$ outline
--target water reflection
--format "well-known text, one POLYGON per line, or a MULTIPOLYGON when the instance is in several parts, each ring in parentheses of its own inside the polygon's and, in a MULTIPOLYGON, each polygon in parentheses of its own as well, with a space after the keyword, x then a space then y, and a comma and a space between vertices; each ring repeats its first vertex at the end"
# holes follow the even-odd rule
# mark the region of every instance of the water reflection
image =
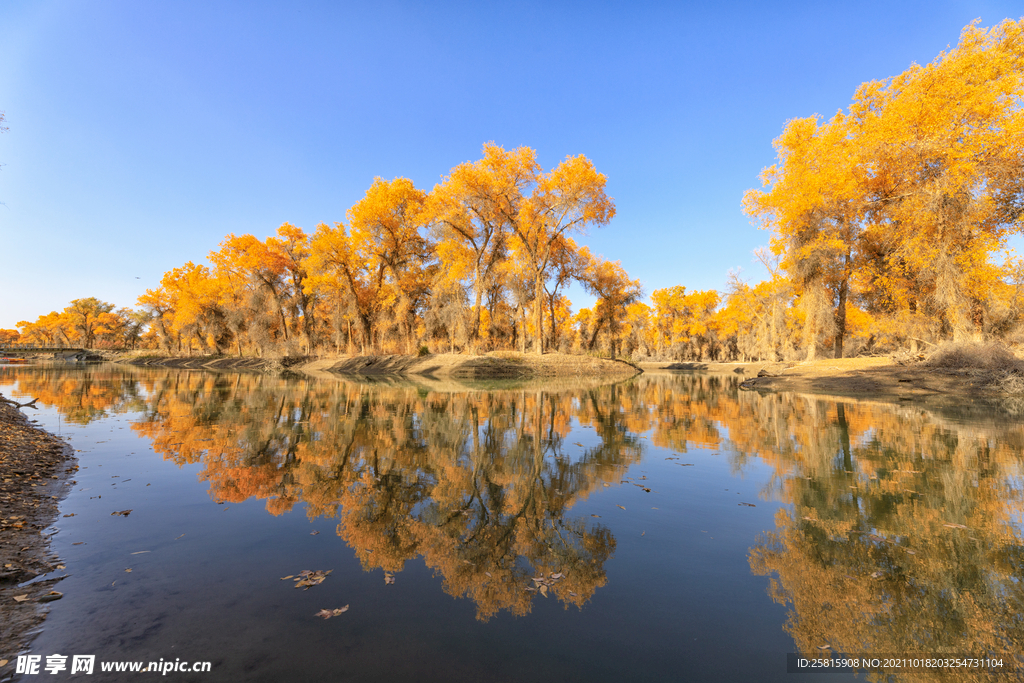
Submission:
MULTIPOLYGON (((773 474, 762 495, 786 503, 776 518, 776 528, 750 540, 749 565, 755 574, 771 577, 770 599, 790 607, 786 628, 803 654, 818 655, 824 646, 850 654, 956 653, 1010 655, 1024 651, 1024 553, 1021 545, 1023 424, 983 408, 967 406, 957 413, 793 395, 764 395, 739 391, 735 377, 650 374, 616 385, 472 390, 465 387, 280 379, 254 374, 221 374, 99 366, 82 370, 2 369, 0 381, 18 380, 21 395, 59 406, 68 419, 84 423, 107 413, 132 409, 143 414, 133 426, 164 458, 179 464, 198 463, 216 501, 263 499, 270 513, 281 514, 301 503, 310 517, 337 517, 337 534, 353 549, 365 569, 399 573, 408 560, 421 556, 443 579, 448 594, 472 598, 483 621, 504 610, 523 616, 540 597, 534 577, 562 574, 547 590, 564 604, 582 607, 606 581, 605 565, 617 546, 611 530, 594 517, 573 515, 573 505, 608 484, 616 484, 642 459, 703 448, 728 453, 737 474, 756 462, 769 464, 773 474)), ((957 672, 935 680, 970 680, 975 673, 957 672)))
MULTIPOLYGON (((793 507, 777 516, 777 530, 763 535, 749 554, 753 572, 772 577, 771 599, 792 607, 786 627, 804 654, 820 653, 825 645, 840 653, 954 653, 1019 658, 1024 646, 1021 615, 1024 611, 1024 554, 1021 543, 1022 484, 1021 465, 1022 424, 996 416, 944 416, 914 408, 831 402, 806 398, 791 398, 784 402, 761 400, 760 428, 738 436, 746 453, 771 461, 777 474, 772 492, 793 507)), ((921 677, 925 680, 975 680, 989 675, 965 671, 921 677)))

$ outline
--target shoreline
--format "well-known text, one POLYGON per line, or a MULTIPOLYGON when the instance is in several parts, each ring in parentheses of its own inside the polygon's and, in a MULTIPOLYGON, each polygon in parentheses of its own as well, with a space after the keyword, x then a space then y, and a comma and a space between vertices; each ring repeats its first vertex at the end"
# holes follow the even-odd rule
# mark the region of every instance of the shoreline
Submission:
POLYGON ((0 668, 4 674, 12 672, 16 656, 31 642, 48 613, 45 604, 61 597, 54 587, 64 576, 59 576, 25 585, 21 584, 63 568, 60 561, 50 550, 49 537, 42 533, 58 519, 60 501, 65 498, 72 484, 71 478, 78 469, 72 446, 56 436, 32 424, 29 418, 16 406, 0 400, 0 661, 10 660, 0 668))
POLYGON ((647 372, 688 371, 736 375, 742 378, 741 389, 764 393, 789 392, 891 402, 916 401, 949 405, 965 398, 1006 402, 1024 400, 1024 394, 1006 380, 1015 374, 1004 370, 983 367, 947 367, 920 362, 901 363, 890 357, 857 357, 840 359, 819 359, 812 361, 739 363, 641 363, 647 372))
POLYGON ((526 379, 566 377, 592 377, 625 378, 640 374, 642 369, 624 360, 613 360, 581 355, 494 352, 483 355, 431 354, 423 356, 401 355, 371 355, 343 356, 331 358, 293 357, 274 359, 222 356, 139 356, 115 355, 110 360, 131 365, 214 370, 231 370, 318 375, 325 373, 344 376, 421 377, 436 379, 526 379))

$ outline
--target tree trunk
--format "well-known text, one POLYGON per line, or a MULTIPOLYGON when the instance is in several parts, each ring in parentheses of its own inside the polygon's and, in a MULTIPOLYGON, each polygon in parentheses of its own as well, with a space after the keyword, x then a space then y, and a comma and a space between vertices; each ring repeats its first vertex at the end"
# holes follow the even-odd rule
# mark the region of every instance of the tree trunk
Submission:
POLYGON ((540 272, 536 273, 535 288, 534 315, 535 329, 534 348, 534 352, 542 355, 544 351, 543 346, 544 337, 543 332, 543 306, 542 306, 544 290, 544 285, 542 275, 540 272))
POLYGON ((846 329, 846 313, 845 309, 848 292, 848 281, 845 277, 840 285, 837 308, 835 314, 835 322, 836 328, 834 346, 834 358, 843 358, 843 351, 846 329))

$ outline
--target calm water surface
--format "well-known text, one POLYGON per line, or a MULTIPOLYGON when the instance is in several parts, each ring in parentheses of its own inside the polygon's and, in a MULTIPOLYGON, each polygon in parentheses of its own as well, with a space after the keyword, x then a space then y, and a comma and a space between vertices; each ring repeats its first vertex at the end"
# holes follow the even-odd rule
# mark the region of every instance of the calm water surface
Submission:
MULTIPOLYGON (((52 542, 68 573, 32 654, 95 654, 98 661, 209 660, 210 674, 168 673, 168 679, 214 681, 787 681, 786 654, 989 653, 1008 658, 1024 650, 1024 550, 1021 540, 1023 426, 1017 419, 968 405, 953 415, 900 406, 739 391, 736 377, 650 373, 622 383, 467 384, 298 379, 103 366, 0 368, 0 392, 40 399, 39 424, 69 439, 81 460, 73 491, 63 503, 52 542), (331 571, 321 584, 298 590, 293 579, 304 570, 331 571), (347 606, 348 611, 324 621, 316 612, 347 606)), ((985 675, 957 672, 912 680, 990 680, 985 675)), ((867 680, 850 674, 825 674, 802 680, 867 680)))

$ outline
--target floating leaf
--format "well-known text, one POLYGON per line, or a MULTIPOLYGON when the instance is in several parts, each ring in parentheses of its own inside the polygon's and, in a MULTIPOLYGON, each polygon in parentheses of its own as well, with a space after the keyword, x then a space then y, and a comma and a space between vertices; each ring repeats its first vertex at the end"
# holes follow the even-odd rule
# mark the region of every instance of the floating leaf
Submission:
POLYGON ((951 523, 947 523, 942 525, 945 527, 959 529, 963 529, 965 530, 969 528, 966 525, 951 523))
POLYGON ((59 592, 55 591, 51 591, 38 600, 43 603, 58 600, 62 598, 63 594, 59 592))
POLYGON ((294 577, 294 575, 289 575, 284 577, 281 577, 280 581, 281 580, 286 580, 293 579, 294 577))
POLYGON ((395 583, 395 579, 394 575, 390 572, 385 572, 385 584, 390 585, 395 583))
POLYGON ((744 502, 741 502, 737 505, 752 507, 757 507, 755 506, 757 505, 744 502))
POLYGON ((547 597, 548 588, 547 585, 541 585, 539 586, 539 590, 541 594, 545 597, 547 597))
POLYGON ((349 605, 342 606, 344 607, 331 610, 329 609, 321 609, 315 616, 321 617, 325 619, 328 619, 332 617, 337 616, 349 610, 349 605))
POLYGON ((616 506, 624 510, 626 509, 625 507, 621 505, 618 505, 616 506))
POLYGON ((598 518, 602 517, 601 516, 596 514, 591 514, 591 517, 598 518))
POLYGON ((111 512, 111 516, 121 516, 126 517, 133 511, 130 509, 127 510, 111 512))
POLYGON ((23 602, 28 600, 29 598, 30 597, 26 594, 18 596, 15 596, 13 599, 17 602, 23 602))
POLYGON ((131 553, 131 555, 135 555, 147 553, 152 552, 148 550, 145 551, 139 551, 131 553))
POLYGON ((817 646, 817 649, 822 650, 824 650, 831 649, 831 645, 827 644, 823 645, 817 646))
POLYGON ((131 573, 132 571, 132 569, 130 568, 126 568, 125 571, 127 573, 131 573))
POLYGON ((294 579, 296 588, 302 587, 305 591, 310 587, 322 583, 325 579, 333 570, 304 570, 294 579))
POLYGON ((309 534, 312 535, 318 535, 319 533, 319 531, 313 531, 309 534))

